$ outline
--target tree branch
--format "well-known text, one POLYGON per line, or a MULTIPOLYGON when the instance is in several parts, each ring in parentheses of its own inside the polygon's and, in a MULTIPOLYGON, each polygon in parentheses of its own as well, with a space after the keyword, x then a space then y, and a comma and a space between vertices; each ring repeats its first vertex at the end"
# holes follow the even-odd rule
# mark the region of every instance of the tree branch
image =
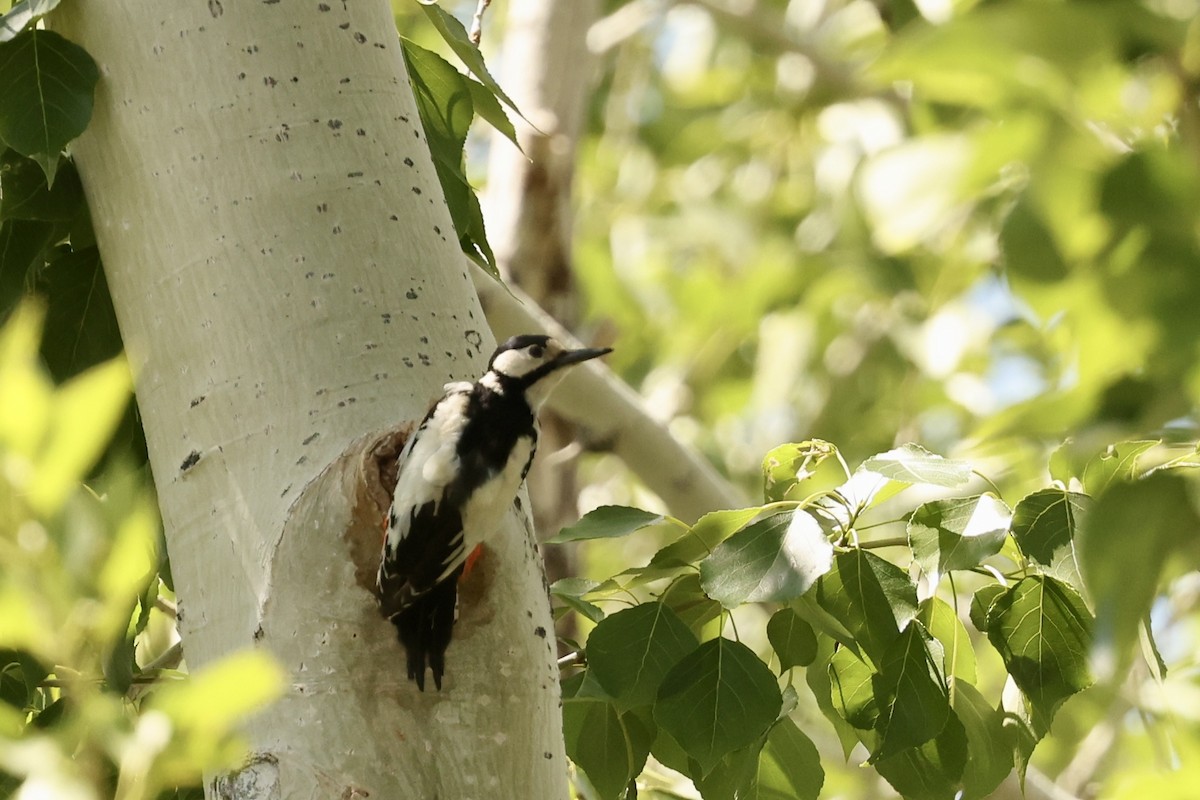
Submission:
MULTIPOLYGON (((672 435, 663 424, 652 418, 637 394, 603 365, 592 361, 571 371, 547 403, 552 410, 582 428, 590 442, 619 456, 650 490, 656 493, 674 516, 690 523, 709 511, 746 506, 749 502, 740 489, 721 476, 701 454, 672 435)), ((522 332, 545 331, 571 346, 579 346, 575 338, 515 287, 505 288, 472 263, 471 274, 487 318, 498 340, 522 332)))

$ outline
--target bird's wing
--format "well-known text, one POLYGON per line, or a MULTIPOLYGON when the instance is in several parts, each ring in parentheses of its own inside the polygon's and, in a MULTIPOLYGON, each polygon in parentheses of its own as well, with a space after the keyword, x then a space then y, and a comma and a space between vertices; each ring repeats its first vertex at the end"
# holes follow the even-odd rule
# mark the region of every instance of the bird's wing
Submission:
POLYGON ((385 614, 390 615, 452 574, 464 559, 461 511, 454 502, 445 502, 450 486, 460 471, 456 448, 465 421, 471 383, 458 384, 431 409, 402 451, 397 484, 388 516, 384 552, 378 579, 385 614))

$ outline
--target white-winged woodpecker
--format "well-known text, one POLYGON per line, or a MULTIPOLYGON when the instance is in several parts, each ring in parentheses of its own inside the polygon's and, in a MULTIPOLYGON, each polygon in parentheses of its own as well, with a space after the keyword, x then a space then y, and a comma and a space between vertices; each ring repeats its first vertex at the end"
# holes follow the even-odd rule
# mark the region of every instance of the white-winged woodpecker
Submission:
POLYGON ((569 366, 607 354, 611 349, 569 349, 546 335, 520 335, 499 345, 480 380, 447 384, 445 394, 432 406, 399 455, 398 479, 388 516, 377 583, 382 613, 394 624, 407 655, 407 674, 423 692, 427 668, 432 671, 434 683, 441 690, 446 654, 456 616, 458 581, 475 550, 500 527, 532 462, 538 439, 536 412, 569 366))

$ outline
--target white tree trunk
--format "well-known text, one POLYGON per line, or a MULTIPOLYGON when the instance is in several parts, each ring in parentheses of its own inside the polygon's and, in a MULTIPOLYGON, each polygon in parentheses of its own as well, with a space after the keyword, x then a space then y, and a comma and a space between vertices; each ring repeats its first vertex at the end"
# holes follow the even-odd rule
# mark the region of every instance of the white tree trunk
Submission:
POLYGON ((179 2, 74 0, 57 11, 53 26, 89 50, 102 69, 94 120, 74 147, 132 368, 181 604, 185 656, 193 670, 242 647, 269 648, 290 674, 288 695, 250 725, 253 759, 244 772, 212 782, 209 798, 558 798, 567 792, 548 602, 530 533, 522 515, 511 513, 481 570, 465 585, 444 691, 421 694, 405 679, 402 650, 368 590, 386 489, 380 488, 370 449, 387 429, 419 418, 445 381, 477 376, 493 344, 460 255, 420 127, 387 2, 179 2))

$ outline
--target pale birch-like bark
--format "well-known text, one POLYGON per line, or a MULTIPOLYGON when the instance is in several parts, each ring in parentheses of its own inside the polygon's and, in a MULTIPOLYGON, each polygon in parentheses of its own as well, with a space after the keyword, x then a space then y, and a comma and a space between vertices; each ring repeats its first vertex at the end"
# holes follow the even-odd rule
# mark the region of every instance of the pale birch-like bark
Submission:
POLYGON ((75 1, 62 5, 51 24, 91 53, 102 70, 93 122, 74 147, 137 388, 181 609, 185 656, 192 670, 245 646, 271 650, 288 673, 288 694, 248 727, 254 759, 244 772, 212 781, 209 798, 565 798, 566 774, 548 603, 530 532, 520 515, 509 514, 480 574, 465 586, 460 619, 448 656, 447 690, 421 694, 405 679, 402 651, 367 587, 383 491, 357 471, 375 434, 420 417, 445 381, 477 376, 493 344, 457 246, 415 110, 387 2, 75 1))
MULTIPOLYGON (((592 85, 592 62, 585 43, 586 31, 599 14, 599 0, 509 0, 501 63, 506 91, 536 128, 523 118, 513 119, 522 151, 495 133, 488 165, 488 190, 483 200, 488 217, 490 239, 505 281, 521 287, 540 307, 551 310, 557 320, 569 328, 576 327, 577 307, 572 260, 572 186, 576 150, 592 85)), ((572 424, 550 408, 543 416, 538 448, 554 457, 537 459, 528 476, 527 488, 533 500, 534 527, 547 537, 579 517, 576 459, 557 457, 576 441, 572 424)), ((553 547, 543 551, 546 573, 551 580, 579 573, 575 547, 553 547)), ((573 614, 558 620, 560 637, 578 639, 573 614)))

